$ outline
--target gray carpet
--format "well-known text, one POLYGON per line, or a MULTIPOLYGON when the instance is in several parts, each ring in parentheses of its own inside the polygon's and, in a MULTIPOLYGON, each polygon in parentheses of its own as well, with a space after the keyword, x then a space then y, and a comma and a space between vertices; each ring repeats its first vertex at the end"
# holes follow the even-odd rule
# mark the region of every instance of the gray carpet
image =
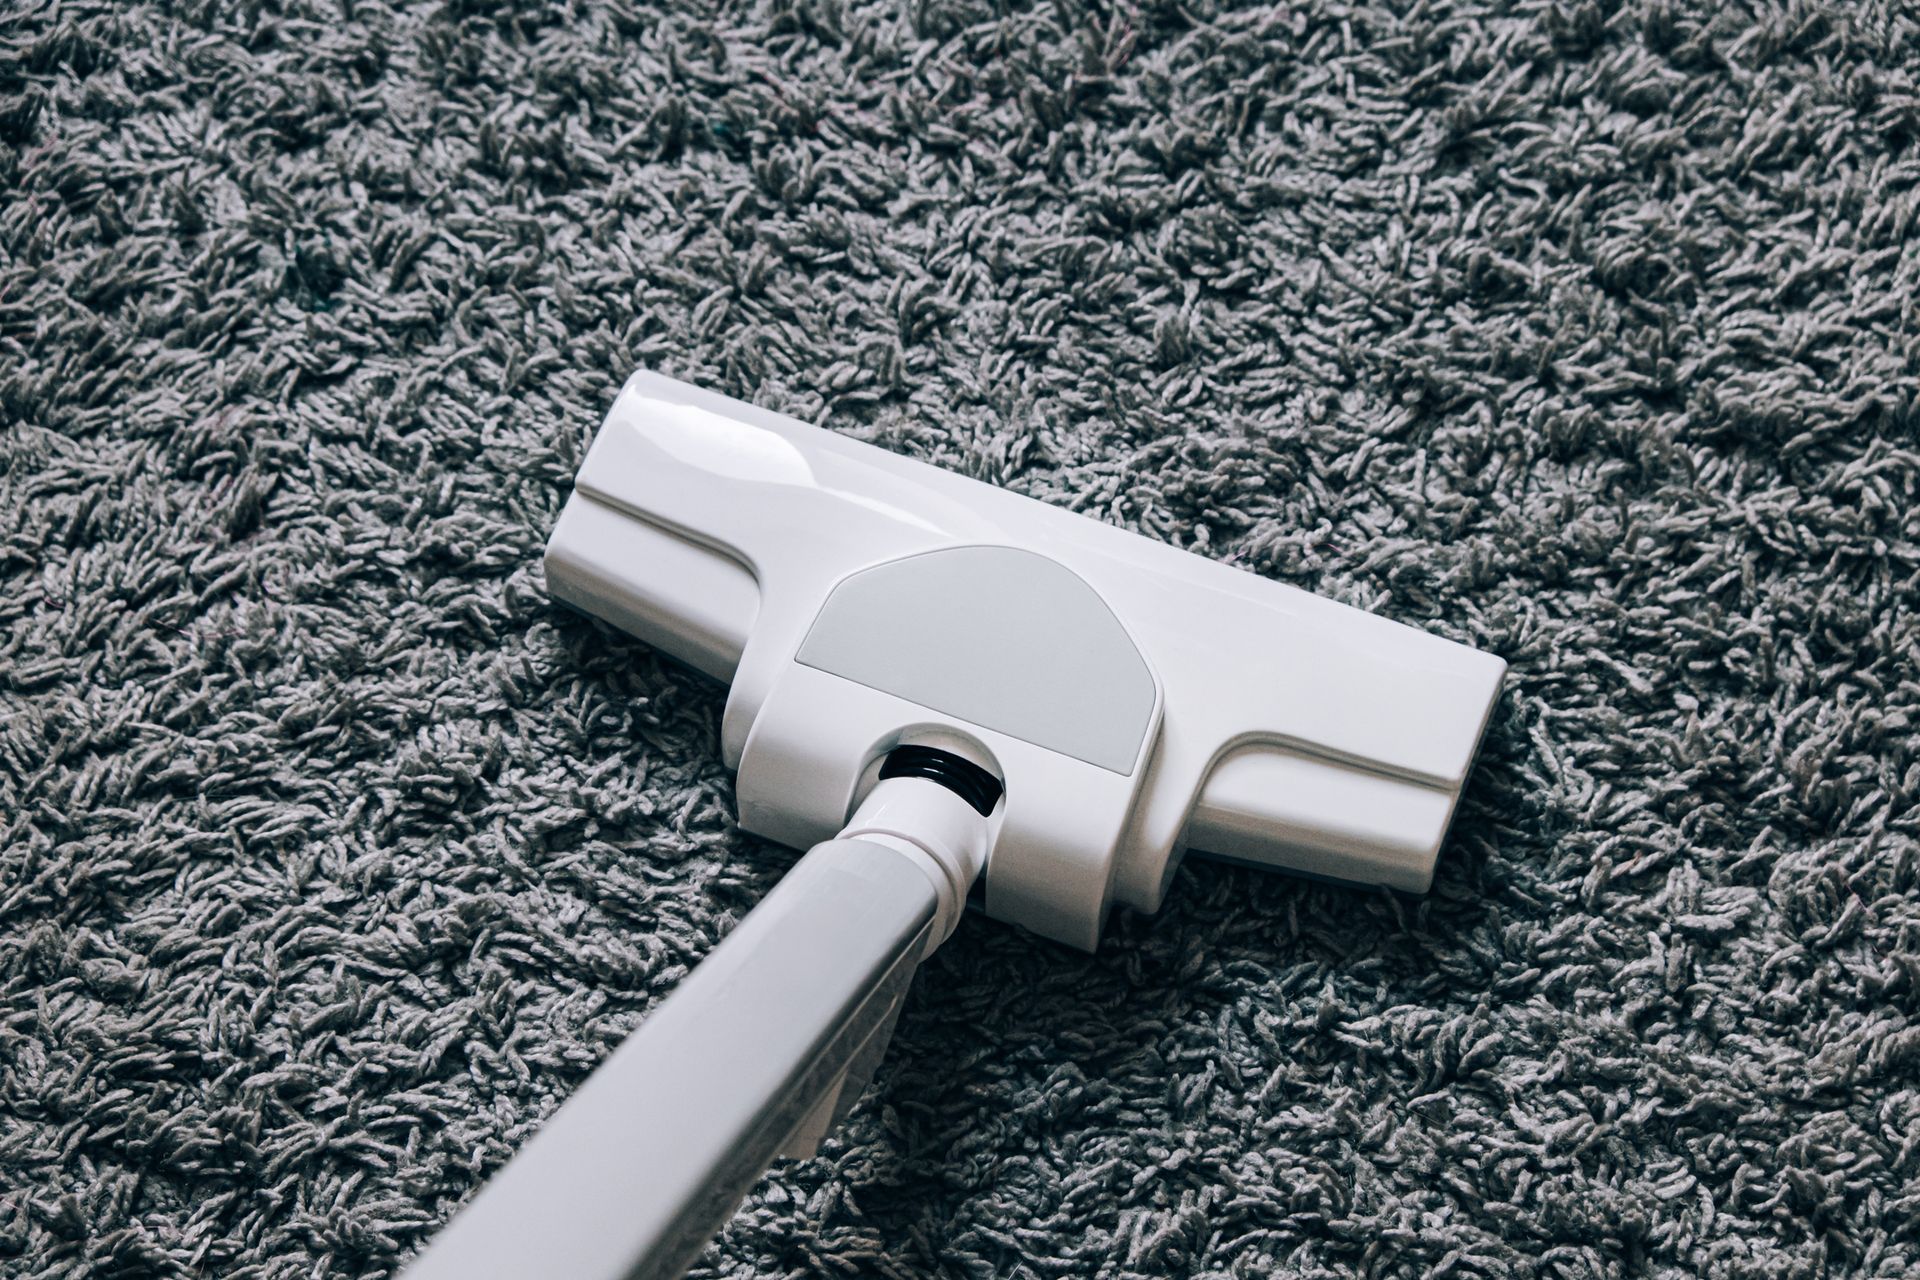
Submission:
POLYGON ((705 1277, 1910 1276, 1920 1270, 1920 676, 1920 324, 1920 26, 1896 4, 1271 5, 741 4, 656 13, 637 1, 25 4, 0 18, 0 1273, 18 1277, 389 1276, 781 873, 792 854, 736 834, 715 738, 721 691, 547 600, 536 560, 587 439, 627 371, 644 363, 1506 655, 1514 673, 1431 897, 1416 904, 1191 861, 1159 918, 1120 917, 1094 958, 973 918, 922 976, 873 1095, 820 1160, 778 1166, 699 1265, 705 1277))

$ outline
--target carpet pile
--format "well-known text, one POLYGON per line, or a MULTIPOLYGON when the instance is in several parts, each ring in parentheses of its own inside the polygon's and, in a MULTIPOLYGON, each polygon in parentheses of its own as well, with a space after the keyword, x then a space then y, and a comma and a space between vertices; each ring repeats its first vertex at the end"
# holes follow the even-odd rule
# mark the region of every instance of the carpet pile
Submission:
POLYGON ((699 1277, 1911 1276, 1920 1271, 1920 588, 1920 22, 1901 3, 1189 3, 488 0, 18 0, 0 14, 0 1270, 17 1277, 389 1277, 776 879, 793 854, 738 835, 715 738, 723 691, 547 600, 537 556, 591 433, 627 372, 645 364, 1507 656, 1513 674, 1430 897, 1404 901, 1189 860, 1158 918, 1120 917, 1091 957, 973 918, 922 974, 873 1093, 819 1159, 779 1165, 701 1260, 699 1277))

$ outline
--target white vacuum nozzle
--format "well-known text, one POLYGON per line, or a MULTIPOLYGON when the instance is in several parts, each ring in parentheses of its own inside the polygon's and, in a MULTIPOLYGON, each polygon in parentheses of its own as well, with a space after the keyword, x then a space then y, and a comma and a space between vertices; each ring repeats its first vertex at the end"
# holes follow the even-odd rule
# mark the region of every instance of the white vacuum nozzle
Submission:
POLYGON ((546 577, 554 594, 732 685, 721 732, 745 830, 811 851, 409 1270, 409 1280, 611 1279, 679 1275, 777 1151, 806 1155, 852 1102, 882 1051, 915 965, 950 933, 978 881, 988 914, 1091 950, 1113 902, 1156 911, 1185 846, 1258 865, 1422 893, 1506 670, 1499 658, 688 385, 643 372, 628 381, 594 443, 547 548, 546 577))
POLYGON ((1154 912, 1183 849, 1336 880, 1423 893, 1505 672, 1502 659, 1097 522, 645 371, 629 380, 597 437, 547 549, 547 578, 553 594, 732 684, 722 748, 740 773, 741 820, 748 830, 803 847, 840 828, 862 769, 910 729, 957 729, 989 750, 1005 770, 1009 796, 985 877, 987 913, 1091 950, 1112 902, 1154 912))

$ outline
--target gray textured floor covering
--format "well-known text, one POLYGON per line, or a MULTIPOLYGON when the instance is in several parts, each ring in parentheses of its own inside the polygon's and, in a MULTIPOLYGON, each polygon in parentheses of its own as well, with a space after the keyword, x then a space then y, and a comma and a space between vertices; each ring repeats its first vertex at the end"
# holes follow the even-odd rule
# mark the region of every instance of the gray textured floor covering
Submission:
POLYGON ((792 855, 732 833, 714 688, 546 600, 536 557, 588 437, 626 371, 645 363, 1504 654, 1514 674, 1431 898, 1417 904, 1190 863, 1160 918, 1120 918, 1094 958, 974 918, 923 975, 875 1094, 822 1160, 779 1167, 701 1262, 702 1276, 1907 1276, 1920 1272, 1920 859, 1916 844, 1920 30, 1900 5, 1152 5, 499 3, 24 4, 0 20, 0 1273, 19 1276, 388 1276, 770 884, 792 855))

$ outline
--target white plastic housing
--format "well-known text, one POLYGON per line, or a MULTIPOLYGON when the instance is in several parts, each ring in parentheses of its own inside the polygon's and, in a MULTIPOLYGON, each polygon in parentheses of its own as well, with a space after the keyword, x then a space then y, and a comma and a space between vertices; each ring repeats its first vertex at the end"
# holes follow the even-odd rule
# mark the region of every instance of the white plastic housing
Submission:
POLYGON ((643 371, 628 381, 594 442, 547 548, 546 573, 553 594, 733 686, 723 722, 723 754, 738 770, 742 826, 803 848, 842 828, 882 754, 904 740, 945 734, 1004 779, 985 879, 988 912, 1090 950, 1112 902, 1157 911, 1182 848, 1349 882, 1423 893, 1505 672, 1502 659, 762 409, 643 371))

